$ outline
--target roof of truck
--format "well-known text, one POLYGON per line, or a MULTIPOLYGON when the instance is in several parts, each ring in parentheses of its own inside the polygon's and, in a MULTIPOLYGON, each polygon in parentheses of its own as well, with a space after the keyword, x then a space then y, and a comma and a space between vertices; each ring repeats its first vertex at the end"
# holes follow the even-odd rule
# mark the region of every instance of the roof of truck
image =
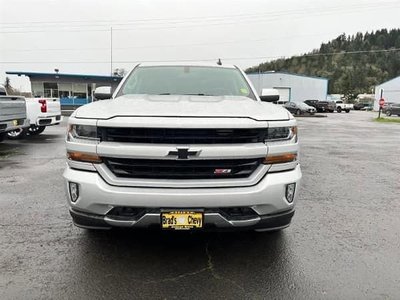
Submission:
POLYGON ((147 63, 141 63, 138 65, 146 67, 151 66, 195 66, 206 67, 225 68, 236 68, 236 66, 229 64, 225 64, 219 65, 216 63, 193 62, 154 62, 150 63, 146 62, 147 63))

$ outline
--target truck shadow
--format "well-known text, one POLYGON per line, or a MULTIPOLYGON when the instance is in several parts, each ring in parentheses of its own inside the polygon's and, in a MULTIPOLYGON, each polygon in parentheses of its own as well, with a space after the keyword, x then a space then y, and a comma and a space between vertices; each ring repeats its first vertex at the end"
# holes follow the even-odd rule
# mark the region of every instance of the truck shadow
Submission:
POLYGON ((183 283, 195 285, 197 290, 201 290, 204 297, 212 297, 211 291, 213 287, 217 289, 225 288, 232 297, 244 297, 250 290, 253 295, 262 295, 267 282, 271 285, 267 289, 274 289, 278 296, 281 292, 283 279, 288 280, 288 274, 294 274, 292 256, 285 232, 267 233, 245 232, 226 232, 222 233, 198 232, 124 231, 120 229, 102 232, 88 232, 84 235, 86 239, 85 246, 80 253, 80 265, 75 276, 79 276, 79 282, 91 284, 94 275, 98 283, 107 286, 114 284, 128 288, 130 284, 135 286, 136 291, 163 286, 167 286, 171 288, 170 294, 163 294, 164 298, 175 297, 173 288, 179 286, 183 283), (91 270, 90 275, 83 271, 78 270, 91 270), (259 284, 259 293, 254 286, 259 284), (199 287, 198 280, 203 281, 199 287))

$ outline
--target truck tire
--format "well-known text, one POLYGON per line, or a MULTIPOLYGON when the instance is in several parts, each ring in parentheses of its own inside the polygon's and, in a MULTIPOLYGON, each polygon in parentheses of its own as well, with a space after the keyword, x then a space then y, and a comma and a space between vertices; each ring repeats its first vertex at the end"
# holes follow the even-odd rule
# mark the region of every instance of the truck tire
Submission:
POLYGON ((34 135, 38 135, 40 134, 45 130, 46 126, 41 126, 31 125, 28 130, 28 133, 33 136, 34 135))
POLYGON ((386 113, 387 116, 391 116, 392 114, 390 110, 387 110, 386 113))
POLYGON ((348 109, 344 111, 347 113, 349 113, 351 111, 348 109))
POLYGON ((340 113, 342 112, 342 108, 340 107, 341 106, 337 107, 337 112, 340 113))
POLYGON ((16 140, 24 138, 26 136, 27 130, 22 128, 19 129, 7 132, 7 138, 11 140, 16 140))
POLYGON ((300 109, 297 109, 295 113, 296 115, 300 115, 301 113, 300 109))
POLYGON ((2 142, 6 137, 6 133, 0 133, 0 142, 2 142))

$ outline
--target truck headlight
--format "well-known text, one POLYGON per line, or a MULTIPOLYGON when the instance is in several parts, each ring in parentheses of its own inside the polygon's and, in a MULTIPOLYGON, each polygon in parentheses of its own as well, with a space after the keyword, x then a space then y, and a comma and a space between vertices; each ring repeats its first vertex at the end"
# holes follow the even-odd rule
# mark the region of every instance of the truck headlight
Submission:
POLYGON ((293 126, 291 127, 271 127, 267 129, 267 133, 264 142, 282 141, 289 140, 293 139, 295 137, 297 143, 297 126, 293 126))
POLYGON ((68 142, 74 139, 81 139, 91 141, 99 141, 97 134, 97 128, 96 126, 88 125, 82 125, 72 124, 68 126, 67 138, 68 142))

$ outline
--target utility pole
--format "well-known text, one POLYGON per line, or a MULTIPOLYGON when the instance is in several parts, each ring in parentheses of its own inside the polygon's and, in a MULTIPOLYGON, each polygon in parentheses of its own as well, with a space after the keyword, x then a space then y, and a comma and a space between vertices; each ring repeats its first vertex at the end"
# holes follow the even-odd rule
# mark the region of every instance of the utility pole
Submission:
POLYGON ((113 29, 111 26, 110 31, 110 72, 112 78, 113 75, 113 29))

